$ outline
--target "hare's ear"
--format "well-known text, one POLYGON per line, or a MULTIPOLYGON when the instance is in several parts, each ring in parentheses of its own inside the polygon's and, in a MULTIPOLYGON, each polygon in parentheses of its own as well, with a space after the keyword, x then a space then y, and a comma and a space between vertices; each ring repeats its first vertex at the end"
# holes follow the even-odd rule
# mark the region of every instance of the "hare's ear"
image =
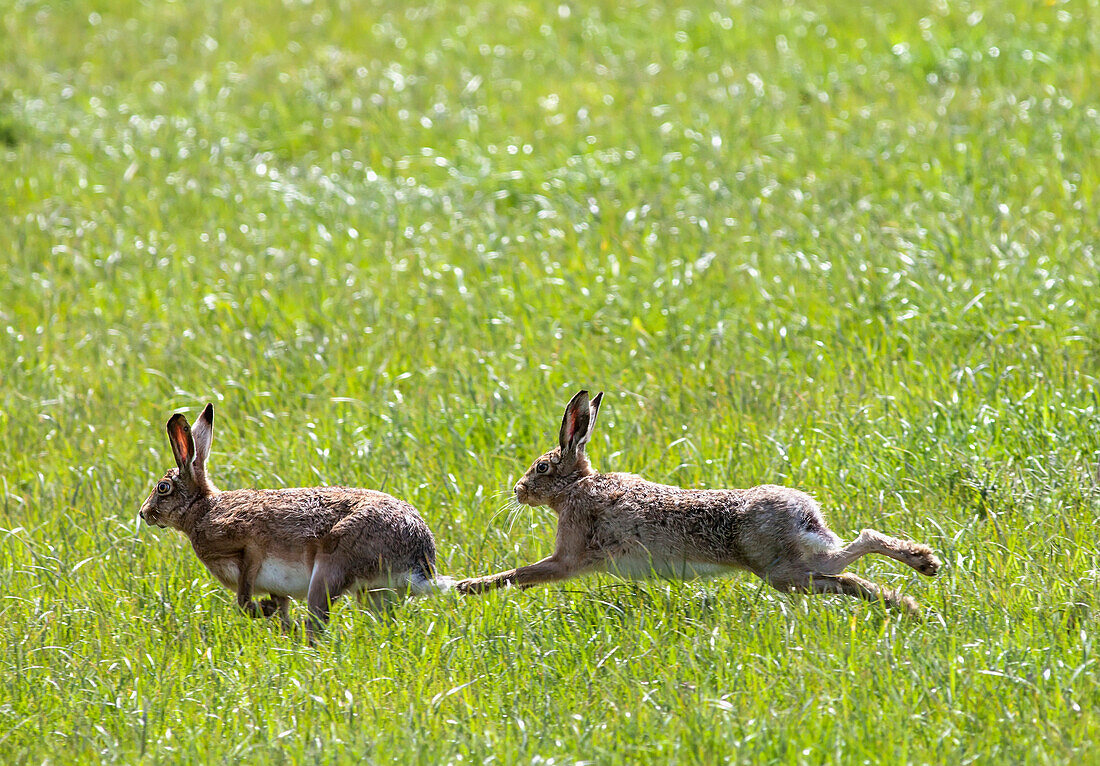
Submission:
POLYGON ((581 442, 582 445, 587 444, 594 431, 600 406, 602 401, 603 392, 599 392, 592 400, 590 406, 590 414, 587 432, 581 442))
POLYGON ((191 475, 196 452, 195 444, 190 427, 185 416, 181 413, 175 413, 167 423, 166 428, 168 436, 175 459, 181 475, 191 475))
POLYGON ((565 410, 559 436, 559 444, 563 455, 576 453, 588 438, 592 413, 587 390, 580 390, 570 401, 565 410))
POLYGON ((205 462, 209 456, 213 433, 213 409, 212 404, 208 403, 193 427, 193 435, 195 450, 195 456, 193 465, 196 472, 203 471, 205 467, 205 462))

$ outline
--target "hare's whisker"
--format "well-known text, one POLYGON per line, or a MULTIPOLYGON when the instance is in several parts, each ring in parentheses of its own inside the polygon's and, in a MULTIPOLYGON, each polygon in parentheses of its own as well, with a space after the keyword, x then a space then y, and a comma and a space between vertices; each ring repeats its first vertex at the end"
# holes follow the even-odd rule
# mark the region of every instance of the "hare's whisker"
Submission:
POLYGON ((509 515, 509 525, 508 530, 510 534, 521 513, 524 511, 525 507, 513 498, 509 503, 512 512, 509 515))
POLYGON ((498 507, 493 514, 490 519, 490 525, 494 524, 499 516, 509 510, 512 501, 510 500, 503 504, 498 507))

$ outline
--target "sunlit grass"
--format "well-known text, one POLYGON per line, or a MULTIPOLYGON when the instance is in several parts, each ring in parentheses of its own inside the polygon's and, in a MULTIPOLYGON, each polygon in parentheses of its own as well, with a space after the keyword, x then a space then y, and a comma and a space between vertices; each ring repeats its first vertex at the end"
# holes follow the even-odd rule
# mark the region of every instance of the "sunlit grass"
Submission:
POLYGON ((1096 608, 1100 606, 1097 249, 1100 9, 1095 3, 713 3, 682 9, 645 3, 37 2, 19 0, 0 9, 0 610, 7 639, 1 662, 0 749, 5 762, 82 761, 758 762, 1063 762, 1087 757, 1097 736, 1096 608), (435 530, 447 574, 483 574, 549 553, 554 519, 546 510, 502 511, 504 494, 534 456, 552 444, 563 403, 580 386, 608 392, 590 452, 597 467, 695 487, 785 483, 814 492, 840 535, 868 526, 933 544, 948 566, 934 582, 877 559, 858 568, 930 607, 924 624, 901 622, 872 604, 776 595, 749 577, 690 583, 626 583, 607 576, 465 601, 452 596, 410 603, 383 617, 340 602, 328 638, 314 649, 240 615, 180 537, 137 526, 136 508, 171 458, 162 426, 172 411, 217 403, 212 476, 221 487, 350 484, 382 488, 415 504, 435 530))

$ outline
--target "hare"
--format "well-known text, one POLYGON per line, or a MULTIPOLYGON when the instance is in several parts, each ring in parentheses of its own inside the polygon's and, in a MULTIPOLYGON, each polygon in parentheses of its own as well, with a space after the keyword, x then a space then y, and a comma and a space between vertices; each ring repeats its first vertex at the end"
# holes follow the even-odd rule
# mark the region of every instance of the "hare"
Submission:
POLYGON ((484 577, 462 580, 455 585, 459 593, 471 594, 510 585, 525 587, 602 569, 630 577, 660 576, 684 578, 746 568, 780 591, 844 594, 918 612, 915 600, 842 571, 866 553, 879 553, 895 559, 930 577, 941 567, 931 548, 865 529, 847 546, 828 528, 816 501, 804 492, 768 484, 747 489, 693 490, 658 484, 629 473, 599 473, 591 468, 584 452, 596 422, 603 392, 590 401, 584 389, 572 398, 565 410, 559 434, 559 446, 538 458, 514 487, 517 502, 532 506, 548 505, 558 514, 555 553, 536 563, 484 577))
POLYGON ((331 602, 346 592, 365 592, 376 606, 383 604, 386 590, 418 594, 449 588, 449 578, 434 577, 435 542, 429 527, 411 505, 379 491, 341 487, 218 491, 207 477, 206 466, 213 437, 213 405, 207 404, 192 430, 183 414, 177 413, 167 422, 167 433, 177 466, 159 480, 139 511, 146 524, 182 531, 189 539, 199 559, 222 584, 236 592, 238 606, 251 617, 269 617, 278 613, 285 628, 290 628, 289 598, 306 599, 310 616, 307 627, 311 635, 327 623, 331 602), (270 597, 259 602, 252 600, 256 592, 270 597))

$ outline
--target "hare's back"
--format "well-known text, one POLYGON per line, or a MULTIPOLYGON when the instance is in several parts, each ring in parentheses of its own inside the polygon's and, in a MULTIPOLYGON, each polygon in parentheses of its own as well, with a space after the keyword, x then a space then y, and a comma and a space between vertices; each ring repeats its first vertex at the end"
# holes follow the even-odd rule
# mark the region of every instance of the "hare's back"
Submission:
POLYGON ((680 488, 648 482, 631 475, 608 475, 602 488, 609 499, 597 524, 598 544, 614 559, 625 559, 642 550, 648 558, 713 564, 759 570, 776 557, 794 549, 831 547, 836 538, 828 529, 813 498, 800 491, 772 485, 764 485, 747 489, 700 490, 680 488))
POLYGON ((259 538, 285 542, 288 546, 323 539, 339 525, 351 519, 377 527, 387 526, 411 529, 426 525, 412 506, 385 493, 365 489, 341 487, 300 488, 226 491, 214 496, 208 522, 211 527, 259 538))
MULTIPOLYGON (((620 569, 629 568, 624 561, 640 553, 646 559, 641 565, 643 569, 653 566, 654 560, 721 564, 728 565, 731 548, 736 550, 743 525, 744 498, 742 490, 693 490, 650 482, 631 474, 604 474, 593 482, 595 517, 591 545, 618 561, 620 569)), ((708 571, 697 574, 714 574, 708 571)))

